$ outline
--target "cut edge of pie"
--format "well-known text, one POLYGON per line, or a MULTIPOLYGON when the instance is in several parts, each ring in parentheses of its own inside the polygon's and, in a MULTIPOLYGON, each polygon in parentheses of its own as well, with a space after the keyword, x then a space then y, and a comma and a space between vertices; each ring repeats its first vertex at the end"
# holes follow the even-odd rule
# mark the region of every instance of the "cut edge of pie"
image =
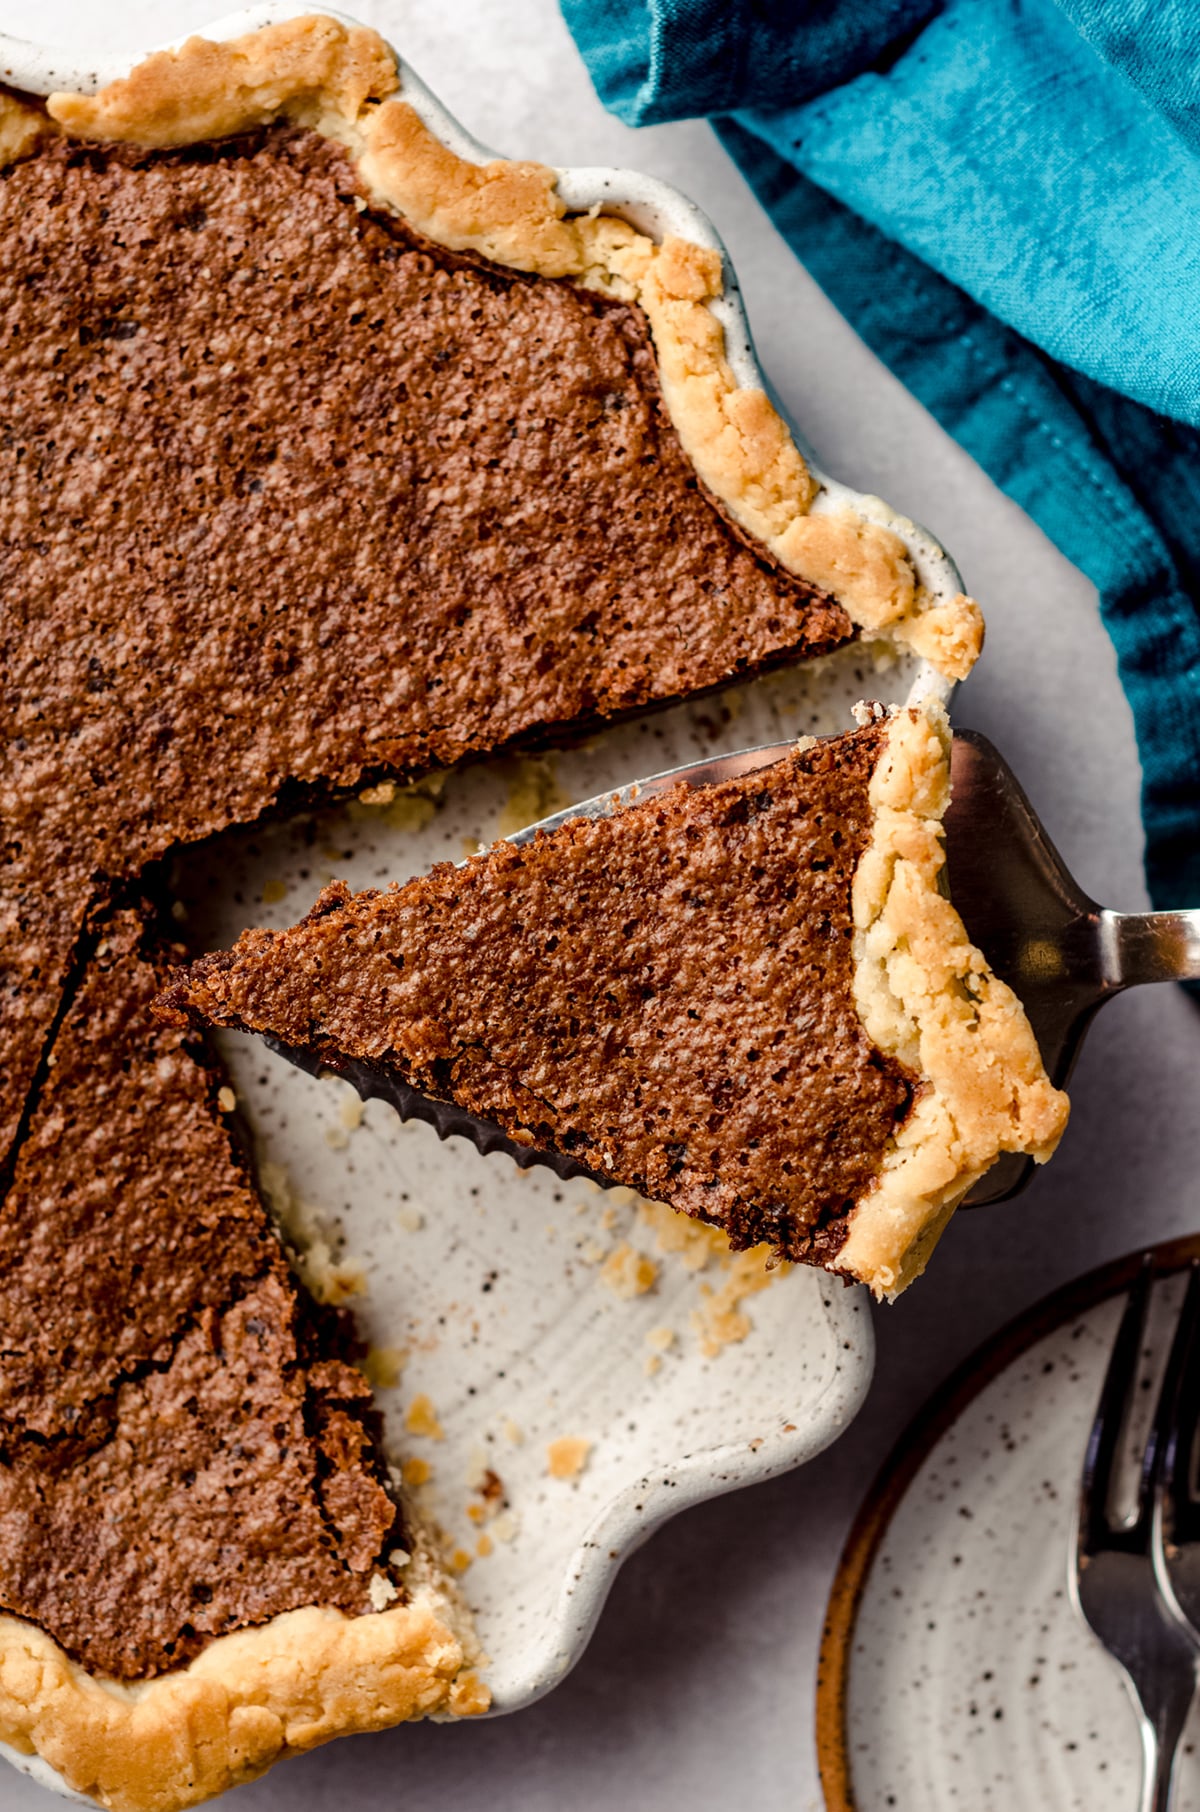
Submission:
POLYGON ((938 602, 921 585, 901 537, 850 508, 811 511, 819 488, 786 425, 762 389, 739 386, 726 356, 723 328, 709 304, 723 294, 720 252, 672 235, 657 244, 614 214, 569 214, 548 166, 522 161, 469 162, 438 140, 404 98, 394 56, 376 31, 315 15, 273 24, 224 43, 191 37, 180 49, 156 52, 95 95, 53 93, 42 108, 0 94, 0 167, 30 154, 48 133, 162 149, 221 139, 284 119, 316 131, 346 147, 372 199, 448 250, 479 254, 518 271, 576 283, 641 307, 650 324, 667 412, 700 479, 737 522, 793 574, 834 596, 863 635, 924 659, 947 679, 964 679, 983 645, 979 605, 963 594, 938 602))

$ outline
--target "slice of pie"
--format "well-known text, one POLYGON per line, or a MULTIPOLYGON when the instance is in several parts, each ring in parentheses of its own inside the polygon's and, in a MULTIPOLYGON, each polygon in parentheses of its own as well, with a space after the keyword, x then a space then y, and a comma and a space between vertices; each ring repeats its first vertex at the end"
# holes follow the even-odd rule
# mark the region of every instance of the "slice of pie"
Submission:
POLYGON ((709 304, 722 288, 719 256, 678 240, 655 245, 618 218, 566 215, 550 171, 534 164, 467 165, 435 140, 400 93, 395 61, 375 33, 316 17, 267 28, 240 41, 156 55, 96 97, 54 95, 44 107, 0 94, 0 592, 0 671, 5 719, 0 751, 0 1041, 6 1051, 0 1153, 13 1137, 85 923, 114 888, 168 850, 312 793, 433 768, 676 699, 871 634, 961 676, 979 648, 980 615, 969 599, 931 600, 898 537, 848 509, 820 510, 806 464, 763 393, 737 388, 709 304))
POLYGON ((0 1218, 4 1360, 0 1367, 0 1741, 40 1753, 73 1786, 113 1808, 159 1809, 190 1805, 260 1771, 280 1755, 350 1729, 375 1728, 434 1711, 481 1711, 488 1699, 468 1665, 475 1653, 467 1618, 418 1527, 406 1521, 380 1450, 370 1394, 345 1323, 302 1296, 234 1138, 226 1080, 195 1037, 165 1028, 147 1009, 181 950, 157 945, 140 912, 125 908, 103 923, 96 953, 66 1015, 0 1218))
POLYGON ((246 932, 232 951, 204 957, 176 980, 159 1005, 169 1019, 254 1030, 307 1060, 352 1077, 394 1076, 424 1096, 451 1101, 521 1144, 568 1154, 596 1174, 723 1227, 736 1248, 768 1240, 785 1258, 819 1264, 893 1296, 918 1274, 955 1205, 1002 1151, 1049 1157, 1066 1121, 1067 1099, 1050 1085, 1021 1005, 973 946, 945 893, 941 819, 949 796, 948 730, 937 707, 912 710, 809 745, 746 777, 694 790, 685 784, 604 818, 577 818, 521 847, 502 843, 461 867, 445 864, 406 885, 354 895, 335 883, 294 929, 246 932))

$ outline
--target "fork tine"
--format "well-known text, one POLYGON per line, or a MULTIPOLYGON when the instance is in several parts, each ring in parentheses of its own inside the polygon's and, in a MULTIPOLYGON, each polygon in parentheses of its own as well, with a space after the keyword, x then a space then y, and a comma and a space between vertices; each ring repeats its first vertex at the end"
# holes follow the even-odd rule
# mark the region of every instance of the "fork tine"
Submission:
POLYGON ((1191 1463, 1197 1424, 1200 1419, 1200 1268, 1194 1260, 1170 1353, 1156 1420, 1161 1457, 1156 1486, 1163 1499, 1166 1527, 1171 1534, 1182 1536, 1188 1525, 1197 1520, 1191 1489, 1191 1463))
MULTIPOLYGON (((1130 1290, 1110 1359, 1085 1454, 1078 1509, 1077 1542, 1079 1554, 1086 1556, 1100 1549, 1110 1532, 1108 1507, 1125 1412, 1136 1377, 1153 1271, 1148 1253, 1130 1290)), ((1139 1524, 1142 1518, 1142 1507, 1139 1502, 1139 1524)))

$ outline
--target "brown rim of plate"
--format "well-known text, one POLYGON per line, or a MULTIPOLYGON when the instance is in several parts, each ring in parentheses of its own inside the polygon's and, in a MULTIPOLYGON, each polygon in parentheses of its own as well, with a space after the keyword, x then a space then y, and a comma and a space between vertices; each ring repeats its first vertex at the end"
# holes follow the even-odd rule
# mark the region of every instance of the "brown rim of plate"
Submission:
POLYGON ((829 1594, 818 1659, 815 1716, 817 1759, 826 1812, 856 1812, 851 1779, 847 1705, 849 1658, 858 1611, 874 1558, 894 1514, 928 1454, 979 1391, 1001 1373, 1031 1345, 1077 1315, 1131 1285, 1148 1255, 1156 1275, 1168 1275, 1200 1259, 1200 1234, 1192 1234, 1135 1251, 1111 1261, 1057 1289, 1006 1324, 953 1371, 908 1424, 867 1491, 845 1543, 829 1594))

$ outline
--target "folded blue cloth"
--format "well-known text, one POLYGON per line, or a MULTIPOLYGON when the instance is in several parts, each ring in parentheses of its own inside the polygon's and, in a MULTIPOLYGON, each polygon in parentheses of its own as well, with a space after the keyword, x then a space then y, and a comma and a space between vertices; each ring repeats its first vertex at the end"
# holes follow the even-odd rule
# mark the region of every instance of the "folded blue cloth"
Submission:
POLYGON ((866 341, 1095 585, 1132 709, 1141 757, 1148 887, 1157 906, 1200 904, 1200 88, 1200 0, 861 0, 805 0, 765 8, 760 0, 561 0, 602 100, 631 124, 707 114, 794 251, 866 341))

